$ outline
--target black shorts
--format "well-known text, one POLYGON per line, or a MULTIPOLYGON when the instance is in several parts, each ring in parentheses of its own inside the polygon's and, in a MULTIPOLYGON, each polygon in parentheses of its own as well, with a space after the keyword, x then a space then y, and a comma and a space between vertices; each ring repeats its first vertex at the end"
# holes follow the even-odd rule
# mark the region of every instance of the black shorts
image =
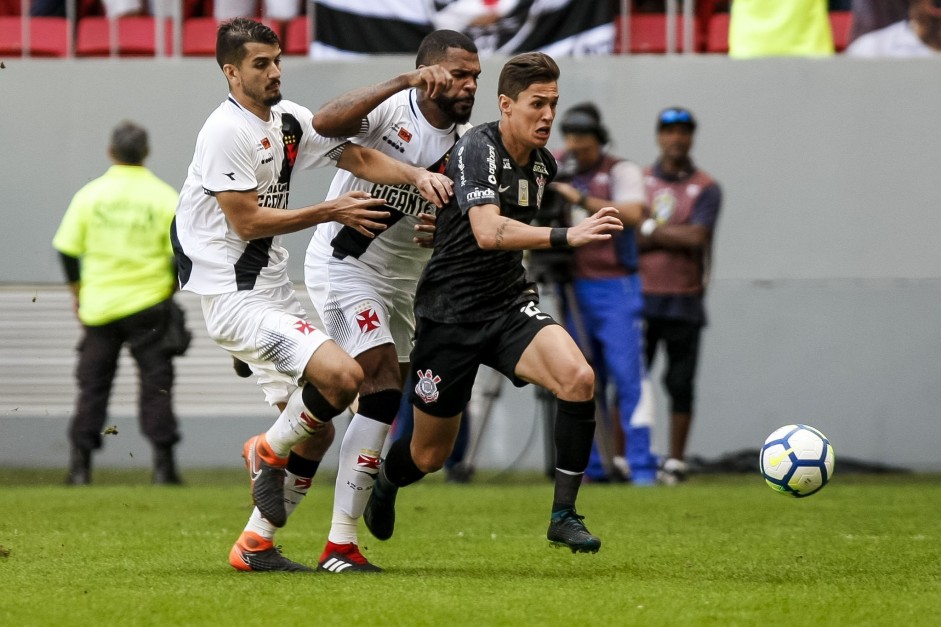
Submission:
POLYGON ((701 324, 683 320, 659 318, 647 318, 645 337, 646 363, 649 371, 660 342, 664 344, 667 362, 664 370, 663 381, 671 401, 671 413, 690 413, 693 409, 695 390, 694 386, 700 350, 701 324))
POLYGON ((515 369, 523 353, 541 329, 557 323, 551 316, 537 309, 534 303, 517 306, 501 317, 490 321, 467 323, 441 323, 418 317, 416 324, 415 344, 410 357, 415 384, 410 395, 411 403, 420 410, 437 417, 450 417, 462 413, 470 397, 480 364, 491 367, 510 379, 519 388, 528 383, 515 376, 515 369))

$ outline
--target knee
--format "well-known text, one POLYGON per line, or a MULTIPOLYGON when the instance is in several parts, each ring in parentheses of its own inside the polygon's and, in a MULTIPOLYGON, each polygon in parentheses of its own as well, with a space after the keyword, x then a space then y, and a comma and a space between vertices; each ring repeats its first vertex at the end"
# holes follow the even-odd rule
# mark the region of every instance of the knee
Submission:
POLYGON ((424 473, 429 474, 442 469, 445 463, 451 452, 444 447, 435 446, 418 449, 413 444, 411 454, 416 467, 424 473))
POLYGON ((560 383, 560 388, 556 395, 560 398, 573 401, 580 401, 589 400, 594 397, 594 392, 595 376, 592 368, 585 360, 572 366, 567 373, 567 377, 560 383))
POLYGON ((362 370, 358 364, 354 361, 352 367, 346 368, 341 374, 337 386, 337 393, 343 397, 340 405, 345 407, 350 405, 355 399, 364 381, 364 375, 362 370))
POLYGON ((667 378, 664 382, 664 386, 670 398, 673 411, 684 412, 689 412, 693 402, 693 386, 689 381, 676 378, 667 378))
POLYGON ((350 359, 341 367, 337 368, 330 378, 329 383, 321 388, 324 395, 335 406, 339 408, 345 408, 351 405, 356 397, 364 380, 363 370, 355 360, 350 359))

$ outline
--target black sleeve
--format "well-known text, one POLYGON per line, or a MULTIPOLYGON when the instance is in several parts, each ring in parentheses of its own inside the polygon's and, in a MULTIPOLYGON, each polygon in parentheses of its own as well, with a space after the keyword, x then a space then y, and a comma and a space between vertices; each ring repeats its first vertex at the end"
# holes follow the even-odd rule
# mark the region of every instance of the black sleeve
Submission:
POLYGON ((75 283, 80 281, 80 262, 79 258, 71 256, 61 252, 59 252, 60 261, 65 275, 69 283, 75 283))
POLYGON ((456 155, 452 155, 448 165, 448 173, 454 182, 454 199, 462 213, 466 214, 472 207, 485 204, 493 204, 500 206, 497 178, 501 172, 497 167, 497 149, 482 132, 470 135, 465 135, 455 147, 456 155))

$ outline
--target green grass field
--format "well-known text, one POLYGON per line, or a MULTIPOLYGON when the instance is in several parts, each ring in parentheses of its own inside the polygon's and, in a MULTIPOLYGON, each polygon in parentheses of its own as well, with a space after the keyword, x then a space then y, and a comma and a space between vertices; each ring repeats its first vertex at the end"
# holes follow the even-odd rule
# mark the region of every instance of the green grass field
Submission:
MULTIPOLYGON (((396 535, 388 542, 375 541, 361 525, 363 552, 387 572, 376 575, 238 573, 227 565, 227 554, 251 510, 246 476, 236 471, 188 471, 185 488, 151 487, 144 471, 97 471, 95 485, 78 489, 60 486, 62 471, 0 470, 0 625, 719 625, 938 625, 941 619, 941 477, 928 475, 840 476, 814 497, 798 500, 773 493, 756 475, 698 476, 677 488, 585 485, 579 503, 590 529, 604 540, 597 555, 575 555, 549 546, 545 537, 552 486, 536 475, 494 480, 482 474, 470 485, 450 485, 435 476, 400 493, 396 535)), ((325 472, 278 538, 287 556, 310 564, 316 562, 329 526, 333 479, 325 472)))

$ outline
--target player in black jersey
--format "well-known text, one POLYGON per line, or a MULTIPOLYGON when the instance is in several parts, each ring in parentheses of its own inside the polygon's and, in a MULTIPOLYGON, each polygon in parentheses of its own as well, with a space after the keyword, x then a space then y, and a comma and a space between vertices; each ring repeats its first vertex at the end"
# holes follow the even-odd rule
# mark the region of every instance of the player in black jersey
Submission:
POLYGON ((589 456, 595 427, 594 373, 574 341, 549 315, 539 310, 537 288, 525 275, 522 250, 581 245, 607 239, 623 228, 614 208, 604 208, 570 229, 530 226, 539 208, 546 186, 556 173, 556 162, 546 147, 557 110, 559 68, 553 60, 543 53, 524 53, 511 58, 502 69, 498 85, 501 120, 472 128, 454 147, 446 171, 456 187, 451 201, 438 212, 433 254, 424 271, 416 293, 417 329, 411 360, 416 385, 410 396, 416 411, 412 441, 397 440, 388 451, 364 515, 367 526, 379 540, 393 535, 396 491, 441 468, 453 447, 461 419, 461 411, 469 399, 478 368, 482 363, 499 371, 519 387, 531 382, 549 389, 559 400, 554 437, 557 449, 554 499, 547 537, 553 544, 570 547, 573 552, 597 552, 602 541, 588 532, 574 506, 589 456))

